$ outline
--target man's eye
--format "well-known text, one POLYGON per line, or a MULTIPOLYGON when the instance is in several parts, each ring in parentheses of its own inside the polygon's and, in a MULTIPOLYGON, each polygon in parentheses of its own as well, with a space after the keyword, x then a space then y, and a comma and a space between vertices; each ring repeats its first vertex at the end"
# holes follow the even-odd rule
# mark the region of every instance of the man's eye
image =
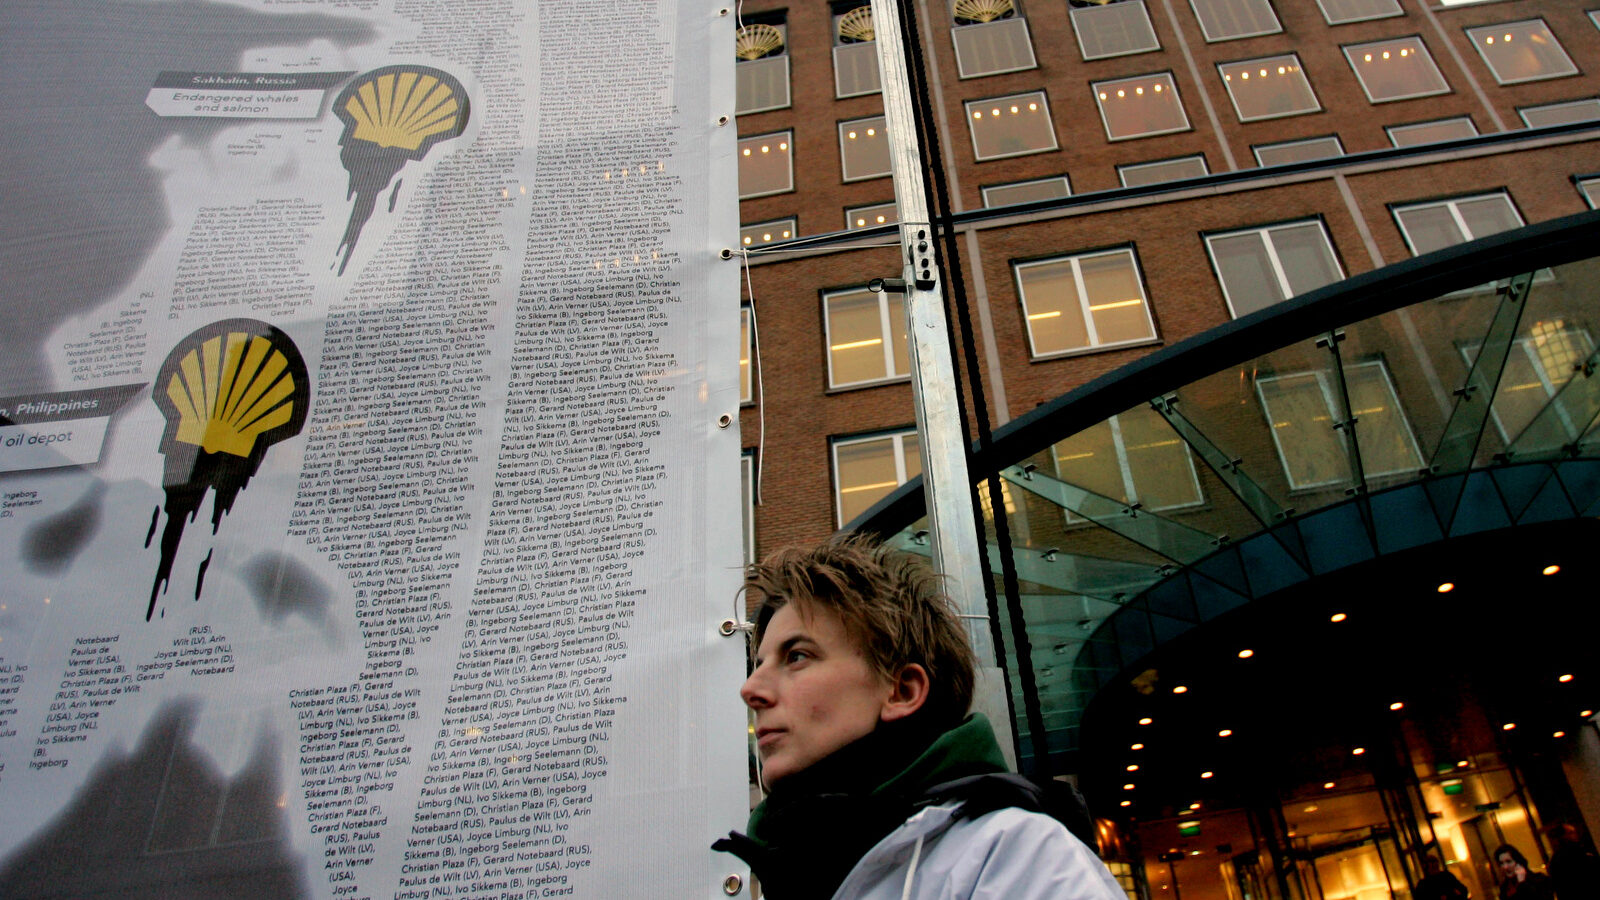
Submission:
POLYGON ((811 654, 803 650, 791 650, 785 659, 790 663, 800 662, 811 658, 811 654))

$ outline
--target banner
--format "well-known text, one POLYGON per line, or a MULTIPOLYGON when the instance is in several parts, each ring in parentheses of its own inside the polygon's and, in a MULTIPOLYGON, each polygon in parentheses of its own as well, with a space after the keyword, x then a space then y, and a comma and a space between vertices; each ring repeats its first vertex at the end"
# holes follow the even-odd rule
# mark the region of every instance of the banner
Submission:
POLYGON ((714 6, 638 0, 598 7, 569 0, 11 0, 0 11, 5 209, 0 214, 0 893, 3 897, 722 897, 736 865, 706 848, 746 813, 743 639, 719 634, 740 585, 737 267, 719 256, 737 232, 731 14, 714 6))

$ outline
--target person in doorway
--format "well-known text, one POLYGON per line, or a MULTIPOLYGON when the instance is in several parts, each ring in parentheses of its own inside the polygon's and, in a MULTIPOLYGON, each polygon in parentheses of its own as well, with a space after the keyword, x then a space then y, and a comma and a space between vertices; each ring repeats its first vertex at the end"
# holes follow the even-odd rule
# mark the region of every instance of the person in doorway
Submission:
POLYGON ((1413 892, 1413 900, 1469 900, 1469 891, 1454 875, 1447 871, 1438 857, 1428 854, 1424 859, 1424 867, 1427 873, 1417 884, 1413 892))
POLYGON ((1559 823, 1549 827, 1548 833, 1556 846, 1549 860, 1549 873, 1557 896, 1563 900, 1575 900, 1579 898, 1600 897, 1600 859, 1584 842, 1576 826, 1569 823, 1559 823))
POLYGON ((1013 900, 1125 900, 1125 894, 1096 855, 1057 820, 1041 812, 1047 802, 1038 786, 1008 772, 987 718, 969 714, 975 680, 973 655, 955 611, 925 564, 857 537, 805 549, 785 549, 748 568, 745 591, 756 604, 754 667, 739 693, 753 713, 763 784, 771 793, 750 815, 747 834, 733 832, 712 846, 745 859, 772 900, 1004 897, 1013 900))
POLYGON ((1494 853, 1494 859, 1502 877, 1500 888, 1500 900, 1553 900, 1556 895, 1551 879, 1546 875, 1529 871, 1525 856, 1513 846, 1508 844, 1500 846, 1494 853))

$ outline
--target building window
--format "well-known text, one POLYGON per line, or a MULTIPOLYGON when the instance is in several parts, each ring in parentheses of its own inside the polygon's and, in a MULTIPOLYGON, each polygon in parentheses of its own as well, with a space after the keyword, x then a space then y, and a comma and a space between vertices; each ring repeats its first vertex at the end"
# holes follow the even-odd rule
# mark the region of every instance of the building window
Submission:
POLYGON ((747 305, 740 308, 740 327, 741 331, 740 344, 740 404, 752 403, 754 399, 754 366, 752 362, 754 354, 754 332, 751 326, 751 310, 747 305))
POLYGON ((1203 499, 1189 448, 1158 413, 1148 407, 1140 407, 1102 421, 1051 447, 1058 479, 1118 501, 1156 511, 1199 505, 1203 499))
POLYGON ((1579 179, 1576 183, 1580 193, 1588 203, 1591 209, 1600 209, 1600 175, 1586 178, 1579 179))
POLYGON ((870 5, 854 0, 835 4, 833 23, 835 40, 833 54, 837 98, 842 98, 881 92, 881 79, 876 49, 874 24, 870 5))
POLYGON ((896 224, 898 220, 896 202, 885 203, 859 207, 847 208, 845 212, 846 230, 869 228, 881 225, 896 224))
POLYGON ((792 218, 781 219, 741 226, 740 232, 742 245, 746 247, 758 246, 778 241, 791 240, 797 233, 796 219, 792 218))
POLYGON ((1165 160, 1123 165, 1116 167, 1123 187, 1134 187, 1168 182, 1178 180, 1202 177, 1210 174, 1203 155, 1196 155, 1165 160))
POLYGON ((1588 16, 1595 25, 1597 29, 1600 29, 1600 9, 1588 12, 1588 16))
POLYGON ((1190 0, 1207 42, 1215 42, 1282 32, 1282 27, 1267 0, 1190 0))
POLYGON ((1532 128, 1580 122, 1592 121, 1600 119, 1600 99, 1587 98, 1580 100, 1518 108, 1518 112, 1527 127, 1532 128))
POLYGON ((1067 177, 1063 175, 1054 177, 981 188, 984 206, 989 208, 1064 198, 1070 196, 1071 192, 1067 177))
POLYGON ((1058 146, 1046 98, 1040 91, 966 103, 967 119, 977 160, 981 161, 1055 150, 1058 146))
POLYGON ((1505 192, 1498 192, 1456 199, 1395 207, 1392 212, 1415 256, 1523 226, 1524 222, 1505 192))
POLYGON ((1469 115, 1397 126, 1386 127, 1386 132, 1395 147, 1403 147, 1469 138, 1477 136, 1479 132, 1469 115))
MULTIPOLYGON (((1255 384, 1291 489, 1310 489, 1343 483, 1351 477, 1346 440, 1349 428, 1339 427, 1340 391, 1332 373, 1324 370, 1260 377, 1255 384)), ((1368 478, 1418 470, 1421 466, 1421 454, 1383 363, 1376 360, 1346 365, 1343 372, 1364 473, 1368 478)))
POLYGON ((1156 73, 1130 78, 1092 84, 1109 140, 1113 141, 1131 139, 1190 130, 1191 126, 1183 109, 1171 73, 1156 73))
POLYGON ((789 68, 789 61, 786 51, 786 27, 781 12, 771 21, 747 21, 736 33, 736 115, 783 108, 791 106, 789 68))
POLYGON ((1367 20, 1401 16, 1403 12, 1397 0, 1318 0, 1318 4, 1329 26, 1367 20))
POLYGON ((1450 89, 1419 36, 1410 37, 1346 46, 1343 51, 1371 103, 1380 103, 1448 93, 1450 89))
POLYGON ((1034 358, 1085 350, 1154 341, 1155 332, 1133 248, 1123 249, 1014 264, 1014 270, 1034 358))
POLYGON ((740 476, 743 517, 743 539, 744 561, 747 565, 756 562, 755 527, 754 453, 750 450, 746 450, 741 454, 740 467, 740 476))
POLYGON ((1330 135, 1316 138, 1262 145, 1253 148, 1258 164, 1263 167, 1288 164, 1335 157, 1345 155, 1339 137, 1330 135))
POLYGON ((1217 65, 1241 122, 1245 122, 1319 112, 1321 107, 1307 80, 1297 55, 1278 56, 1217 65))
POLYGON ((826 293, 824 297, 826 339, 829 347, 829 388, 864 386, 910 375, 906 313, 903 295, 887 292, 875 293, 863 288, 826 293))
POLYGON ((1015 0, 952 0, 951 11, 954 23, 952 38, 955 50, 959 76, 964 79, 1035 68, 1036 63, 1026 20, 1020 13, 1015 0))
MULTIPOLYGON (((1573 376, 1593 351, 1593 343, 1587 331, 1570 327, 1563 318, 1533 322, 1528 337, 1518 338, 1507 358, 1492 403, 1491 411, 1502 440, 1508 443, 1515 440, 1533 422, 1549 401, 1573 376)), ((1570 417, 1570 411, 1564 408, 1557 412, 1570 440, 1576 440, 1588 425, 1588 420, 1576 421, 1570 417)), ((1469 345, 1461 348, 1462 357, 1470 367, 1482 345, 1469 345)))
POLYGON ((838 128, 843 177, 846 182, 889 176, 891 172, 889 145, 887 139, 884 115, 862 119, 840 122, 838 128))
POLYGON ((1240 317, 1342 279, 1344 275, 1321 220, 1310 220, 1206 236, 1206 243, 1232 315, 1240 317))
POLYGON ((1070 8, 1070 16, 1083 59, 1087 61, 1159 50, 1160 46, 1153 29, 1145 4, 1140 0, 1124 0, 1120 2, 1070 8))
POLYGON ((785 131, 739 139, 739 193, 741 199, 745 199, 792 191, 794 187, 791 148, 792 133, 785 131))
POLYGON ((852 521, 900 485, 921 474, 920 443, 915 429, 900 432, 853 439, 837 439, 832 444, 838 525, 842 526, 852 521))
POLYGON ((1500 84, 1505 85, 1577 74, 1577 69, 1542 18, 1466 29, 1468 37, 1500 84))

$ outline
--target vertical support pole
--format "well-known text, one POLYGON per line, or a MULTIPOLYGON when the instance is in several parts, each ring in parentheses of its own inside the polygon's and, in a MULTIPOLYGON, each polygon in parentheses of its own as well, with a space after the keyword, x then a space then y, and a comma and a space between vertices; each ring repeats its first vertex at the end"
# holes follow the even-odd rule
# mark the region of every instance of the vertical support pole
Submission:
MULTIPOLYGON (((994 724, 1004 746, 1010 743, 1009 712, 989 626, 984 581, 989 575, 978 546, 961 417, 955 389, 956 375, 935 254, 937 243, 930 224, 925 175, 907 69, 900 14, 894 0, 871 0, 903 257, 913 396, 923 467, 924 487, 935 569, 946 577, 945 588, 960 609, 979 667, 979 683, 973 711, 983 712, 994 724)), ((1008 760, 1015 764, 1015 749, 1006 746, 1008 760)))

